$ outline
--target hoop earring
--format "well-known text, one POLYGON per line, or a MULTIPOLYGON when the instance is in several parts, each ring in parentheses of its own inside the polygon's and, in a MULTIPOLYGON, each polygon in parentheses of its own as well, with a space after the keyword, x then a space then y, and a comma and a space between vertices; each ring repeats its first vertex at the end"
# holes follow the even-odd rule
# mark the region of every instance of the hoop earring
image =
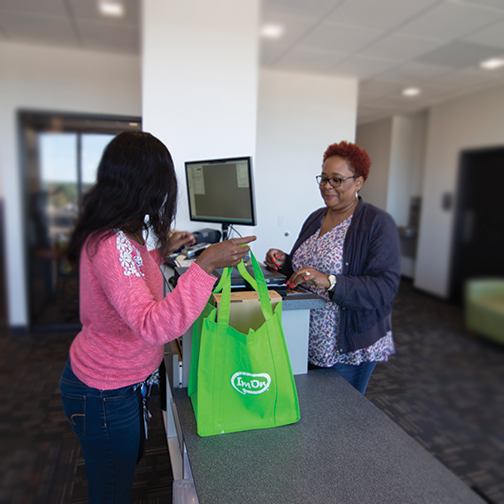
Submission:
POLYGON ((357 190, 356 192, 356 198, 358 201, 359 198, 359 194, 357 190))

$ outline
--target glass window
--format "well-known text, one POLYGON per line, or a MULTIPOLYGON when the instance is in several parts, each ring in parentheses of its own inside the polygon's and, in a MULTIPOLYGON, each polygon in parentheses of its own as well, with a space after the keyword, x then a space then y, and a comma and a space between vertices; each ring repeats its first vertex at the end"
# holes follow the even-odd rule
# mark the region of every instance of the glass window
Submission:
POLYGON ((68 243, 78 212, 78 179, 77 156, 77 133, 40 133, 39 138, 40 160, 40 191, 39 195, 43 208, 40 208, 45 216, 48 236, 52 248, 60 249, 68 243))
POLYGON ((101 134, 82 134, 82 151, 81 155, 82 177, 82 192, 84 193, 95 183, 98 165, 105 148, 115 135, 101 134))

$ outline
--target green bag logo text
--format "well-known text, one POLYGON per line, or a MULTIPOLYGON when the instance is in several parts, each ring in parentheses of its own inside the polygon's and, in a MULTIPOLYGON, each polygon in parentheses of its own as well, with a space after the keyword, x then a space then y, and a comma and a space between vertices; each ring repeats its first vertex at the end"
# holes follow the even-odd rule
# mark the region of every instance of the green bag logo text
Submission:
POLYGON ((269 374, 265 373, 257 374, 253 374, 245 372, 236 372, 231 378, 231 385, 240 393, 244 395, 247 394, 260 394, 266 391, 271 383, 271 378, 269 374))

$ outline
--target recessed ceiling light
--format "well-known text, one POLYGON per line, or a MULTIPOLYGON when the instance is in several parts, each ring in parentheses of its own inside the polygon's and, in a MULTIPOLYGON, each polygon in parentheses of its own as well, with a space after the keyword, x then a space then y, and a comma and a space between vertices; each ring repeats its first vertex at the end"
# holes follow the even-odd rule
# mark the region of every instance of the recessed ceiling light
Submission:
POLYGON ((260 32, 261 36, 265 37, 266 38, 278 38, 282 36, 284 32, 284 28, 282 25, 274 24, 267 24, 262 27, 260 32))
POLYGON ((504 66, 504 59, 502 58, 491 58, 480 63, 480 67, 489 70, 493 70, 501 67, 504 66))
POLYGON ((124 6, 120 1, 108 0, 100 0, 98 3, 99 10, 101 14, 105 16, 116 17, 120 17, 124 16, 125 11, 124 6))
POLYGON ((419 88, 411 87, 412 88, 407 88, 402 91, 402 93, 404 96, 408 96, 410 97, 419 95, 421 91, 419 88))

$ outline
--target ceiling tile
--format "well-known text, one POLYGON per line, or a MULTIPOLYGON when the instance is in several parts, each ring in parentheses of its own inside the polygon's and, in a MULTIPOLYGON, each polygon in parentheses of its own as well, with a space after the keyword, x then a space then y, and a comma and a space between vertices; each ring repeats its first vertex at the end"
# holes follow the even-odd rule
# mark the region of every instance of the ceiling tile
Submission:
POLYGON ((419 0, 415 1, 395 0, 352 0, 343 3, 331 12, 326 19, 341 23, 347 23, 355 26, 368 27, 376 29, 387 30, 405 22, 406 20, 424 10, 438 1, 436 0, 419 0))
POLYGON ((331 67, 348 56, 348 53, 342 53, 316 50, 305 48, 293 47, 278 59, 273 66, 274 68, 310 72, 325 73, 327 69, 331 67))
POLYGON ((111 25, 88 21, 78 21, 78 28, 82 42, 82 46, 87 49, 96 50, 104 50, 123 53, 136 54, 140 54, 140 38, 139 33, 136 29, 126 26, 109 27, 111 25))
POLYGON ((325 15, 337 6, 342 3, 343 0, 272 0, 264 0, 262 4, 262 9, 263 13, 275 12, 295 14, 305 16, 311 18, 319 18, 325 15))
POLYGON ((282 45, 278 43, 268 43, 271 41, 265 40, 260 43, 260 64, 263 66, 270 66, 282 55, 288 51, 289 47, 290 46, 282 45))
POLYGON ((453 40, 468 34, 485 26, 493 23, 498 19, 503 17, 504 13, 497 15, 495 11, 466 4, 451 2, 443 2, 419 16, 414 20, 402 26, 399 31, 426 37, 437 38, 447 40, 453 40))
POLYGON ((433 87, 428 83, 421 84, 423 85, 418 86, 421 91, 419 95, 409 97, 402 95, 402 91, 394 96, 395 98, 413 105, 417 103, 422 103, 424 104, 446 99, 447 95, 447 91, 444 89, 433 87))
POLYGON ((65 0, 0 0, 0 13, 2 18, 4 11, 9 11, 34 15, 38 14, 60 16, 67 16, 67 10, 65 4, 65 0))
POLYGON ((406 63, 388 72, 382 74, 378 77, 381 81, 392 82, 407 85, 414 85, 443 74, 451 70, 450 68, 444 67, 411 62, 412 63, 406 63))
POLYGON ((475 44, 468 42, 455 41, 438 48, 430 52, 423 54, 416 58, 416 62, 422 62, 435 65, 446 66, 452 68, 462 68, 477 65, 485 59, 495 56, 499 51, 494 48, 475 44))
POLYGON ((504 67, 502 67, 490 70, 482 68, 478 65, 479 66, 475 66, 463 69, 466 73, 479 75, 485 79, 483 80, 488 80, 499 79, 504 77, 504 67))
POLYGON ((477 31, 463 38, 463 40, 480 44, 494 47, 499 48, 504 50, 504 21, 500 21, 496 23, 483 29, 477 31))
POLYGON ((383 31, 335 23, 323 22, 318 25, 299 41, 299 46, 329 50, 335 50, 350 53, 357 51, 383 35, 383 31))
POLYGON ((504 10, 504 1, 502 0, 452 0, 450 1, 457 2, 462 2, 468 4, 477 5, 475 6, 482 7, 493 8, 499 10, 504 10))
POLYGON ((449 72, 428 81, 429 87, 438 88, 449 90, 458 90, 466 87, 492 85, 492 83, 504 83, 501 77, 494 74, 485 75, 477 72, 473 72, 462 70, 454 70, 456 71, 449 72))
POLYGON ((278 39, 261 38, 262 42, 270 45, 277 43, 284 46, 289 46, 299 40, 306 32, 314 27, 318 22, 318 20, 305 17, 274 13, 264 15, 262 18, 261 25, 270 24, 278 24, 284 26, 284 34, 278 39))
POLYGON ((65 17, 47 16, 15 13, 6 11, 1 13, 0 25, 8 40, 22 42, 29 42, 55 45, 62 45, 68 47, 73 47, 78 46, 78 38, 69 19, 65 17))
POLYGON ((444 42, 440 40, 429 39, 398 33, 393 33, 385 37, 370 45, 361 51, 359 55, 363 55, 402 62, 412 59, 430 51, 442 45, 444 42))
POLYGON ((98 1, 82 0, 68 0, 74 16, 80 20, 90 20, 108 22, 112 24, 130 25, 137 26, 139 18, 139 2, 136 0, 120 0, 124 7, 124 16, 119 18, 107 17, 99 13, 98 6, 98 1))
POLYGON ((402 86, 397 84, 379 81, 373 79, 370 79, 359 82, 359 101, 367 102, 372 101, 378 98, 383 97, 395 93, 400 93, 402 86))
POLYGON ((368 78, 379 75, 388 70, 397 66, 397 62, 393 61, 375 59, 357 55, 345 59, 329 70, 329 73, 336 75, 349 76, 360 78, 368 78))

